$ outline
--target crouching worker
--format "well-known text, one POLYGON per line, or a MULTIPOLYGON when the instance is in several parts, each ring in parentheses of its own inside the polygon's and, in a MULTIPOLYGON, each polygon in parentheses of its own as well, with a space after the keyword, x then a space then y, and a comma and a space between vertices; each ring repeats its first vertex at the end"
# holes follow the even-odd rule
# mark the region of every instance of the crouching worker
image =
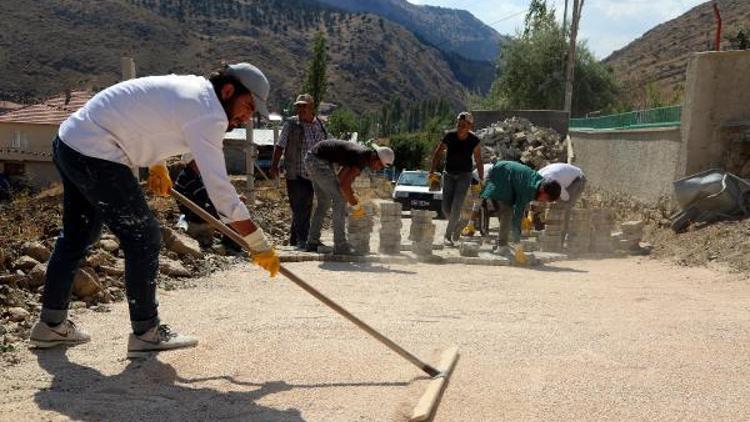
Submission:
POLYGON ((31 345, 42 348, 88 342, 91 337, 68 319, 68 309, 75 274, 87 251, 97 241, 103 224, 107 225, 119 240, 125 255, 125 282, 132 332, 129 337, 127 355, 132 358, 145 356, 153 352, 196 346, 197 338, 178 334, 159 320, 156 288, 161 240, 160 228, 132 171, 132 167, 150 167, 149 186, 156 195, 168 195, 172 185, 164 160, 171 156, 192 152, 218 216, 244 237, 252 251, 253 261, 274 275, 279 271, 279 259, 263 232, 251 222, 248 210, 229 181, 226 171, 222 147, 225 132, 248 121, 256 111, 267 115, 266 101, 269 91, 268 81, 260 70, 246 62, 225 67, 208 78, 190 75, 152 76, 124 81, 101 91, 63 123, 53 143, 53 159, 64 185, 63 214, 63 229, 57 241, 47 269, 40 320, 34 325, 30 337, 31 345))
POLYGON ((488 203, 487 205, 498 218, 500 225, 494 251, 502 255, 513 255, 513 251, 508 246, 509 234, 513 228, 513 242, 520 242, 521 223, 526 207, 531 201, 548 202, 556 201, 560 195, 561 188, 558 182, 542 177, 538 172, 523 164, 510 161, 499 161, 491 168, 481 195, 488 203))
POLYGON ((322 244, 320 240, 322 224, 328 209, 333 208, 334 249, 333 253, 339 255, 352 255, 357 254, 347 242, 345 227, 346 219, 346 203, 348 202, 353 208, 351 215, 356 218, 365 216, 365 212, 353 191, 352 184, 356 177, 368 166, 374 172, 393 164, 395 156, 390 148, 374 145, 370 148, 356 143, 337 140, 326 140, 318 143, 307 153, 305 160, 306 168, 313 183, 317 204, 313 212, 307 243, 307 251, 315 252, 322 244), (342 168, 337 175, 334 168, 336 164, 342 168))
MULTIPOLYGON (((196 163, 191 154, 183 154, 182 161, 186 164, 180 172, 174 182, 173 190, 178 192, 217 219, 221 218, 209 197, 196 163)), ((198 241, 202 247, 211 247, 214 243, 215 228, 184 205, 179 202, 178 207, 185 218, 187 225, 187 234, 198 241)), ((224 234, 220 235, 222 245, 228 253, 234 255, 244 253, 240 246, 224 234)), ((245 195, 239 195, 242 202, 246 201, 245 195)))

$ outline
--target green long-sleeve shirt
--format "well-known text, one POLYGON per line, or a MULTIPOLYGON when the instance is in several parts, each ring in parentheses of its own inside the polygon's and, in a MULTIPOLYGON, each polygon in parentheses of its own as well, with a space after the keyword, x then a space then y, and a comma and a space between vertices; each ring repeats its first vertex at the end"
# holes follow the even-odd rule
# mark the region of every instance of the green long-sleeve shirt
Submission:
POLYGON ((489 174, 486 178, 486 184, 481 194, 482 198, 494 200, 513 207, 513 227, 516 233, 520 233, 521 227, 521 221, 526 205, 535 199, 543 178, 539 173, 523 164, 511 161, 498 161, 490 170, 489 174))

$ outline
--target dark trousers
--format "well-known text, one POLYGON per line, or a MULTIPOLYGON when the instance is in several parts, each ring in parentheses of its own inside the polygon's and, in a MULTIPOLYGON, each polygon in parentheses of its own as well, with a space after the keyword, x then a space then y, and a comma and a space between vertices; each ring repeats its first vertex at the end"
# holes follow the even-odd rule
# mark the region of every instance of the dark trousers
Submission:
POLYGON ((291 180, 287 180, 287 191, 292 212, 292 221, 290 237, 290 245, 295 246, 306 243, 309 233, 311 216, 313 204, 314 190, 312 181, 301 177, 291 180))
POLYGON ((161 237, 159 224, 149 208, 143 193, 130 168, 124 165, 83 155, 72 149, 56 138, 53 143, 53 160, 61 176, 64 188, 63 208, 63 229, 57 240, 47 268, 41 320, 50 324, 58 324, 66 319, 75 274, 86 253, 99 238, 102 224, 106 224, 118 239, 125 256, 125 278, 131 323, 134 333, 140 334, 159 324, 156 295, 156 280, 161 237))

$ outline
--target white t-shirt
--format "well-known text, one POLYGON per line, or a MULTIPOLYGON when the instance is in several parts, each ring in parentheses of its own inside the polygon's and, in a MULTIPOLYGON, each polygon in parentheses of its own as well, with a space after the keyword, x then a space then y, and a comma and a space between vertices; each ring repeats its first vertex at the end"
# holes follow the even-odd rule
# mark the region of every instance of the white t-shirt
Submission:
POLYGON ((573 181, 579 177, 583 176, 583 173, 581 169, 572 165, 564 163, 554 163, 546 166, 537 172, 544 177, 558 182, 561 187, 560 200, 567 202, 570 198, 567 189, 573 181))
POLYGON ((223 140, 228 124, 227 116, 209 81, 202 77, 190 75, 169 75, 139 78, 121 82, 98 93, 63 123, 59 130, 59 136, 64 143, 81 154, 130 166, 148 167, 164 161, 169 157, 192 152, 209 196, 222 220, 226 222, 240 221, 250 218, 248 210, 239 198, 227 175, 223 150, 223 140))

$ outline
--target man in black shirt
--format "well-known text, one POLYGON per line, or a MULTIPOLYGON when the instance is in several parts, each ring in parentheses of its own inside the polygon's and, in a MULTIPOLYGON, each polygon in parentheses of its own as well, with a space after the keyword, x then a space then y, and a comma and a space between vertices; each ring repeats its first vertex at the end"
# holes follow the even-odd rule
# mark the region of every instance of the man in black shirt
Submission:
POLYGON ((390 148, 373 145, 371 149, 358 143, 336 140, 326 140, 318 143, 307 153, 305 160, 306 169, 312 181, 317 202, 312 218, 307 243, 307 251, 316 252, 321 245, 320 238, 323 219, 329 208, 333 207, 334 245, 333 253, 341 255, 351 255, 355 252, 347 242, 345 229, 346 209, 346 201, 354 207, 351 215, 356 218, 364 216, 364 211, 353 191, 352 183, 366 166, 376 171, 393 164, 394 154, 390 148), (342 166, 337 176, 334 170, 334 165, 342 166))
POLYGON ((484 169, 482 164, 480 140, 472 131, 474 124, 473 115, 467 112, 461 112, 457 118, 457 130, 448 131, 434 151, 430 176, 431 183, 437 183, 440 177, 435 171, 441 160, 443 151, 447 151, 443 176, 442 207, 443 213, 448 220, 448 224, 444 236, 444 245, 449 246, 454 246, 454 242, 460 234, 458 225, 460 216, 461 208, 470 185, 475 162, 479 180, 484 180, 484 169))

